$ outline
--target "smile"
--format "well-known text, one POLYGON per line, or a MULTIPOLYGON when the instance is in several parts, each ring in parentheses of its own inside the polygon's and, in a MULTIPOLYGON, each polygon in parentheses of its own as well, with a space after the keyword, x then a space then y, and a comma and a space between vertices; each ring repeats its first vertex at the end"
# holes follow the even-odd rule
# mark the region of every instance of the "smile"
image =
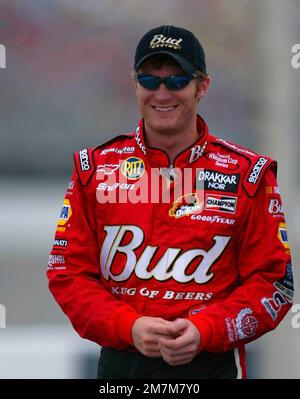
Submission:
POLYGON ((175 110, 177 108, 177 104, 176 106, 160 107, 156 106, 152 106, 153 109, 159 112, 169 112, 175 110))

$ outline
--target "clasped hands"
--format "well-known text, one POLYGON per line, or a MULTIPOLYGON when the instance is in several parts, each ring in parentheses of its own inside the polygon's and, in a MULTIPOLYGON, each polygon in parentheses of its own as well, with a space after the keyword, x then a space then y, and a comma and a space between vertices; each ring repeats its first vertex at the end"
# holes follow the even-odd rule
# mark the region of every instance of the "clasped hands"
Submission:
POLYGON ((164 361, 173 366, 189 363, 198 353, 200 342, 200 333, 196 326, 189 320, 180 318, 173 321, 167 321, 162 318, 142 316, 135 321, 132 328, 132 336, 134 345, 138 351, 148 357, 162 357, 164 361))

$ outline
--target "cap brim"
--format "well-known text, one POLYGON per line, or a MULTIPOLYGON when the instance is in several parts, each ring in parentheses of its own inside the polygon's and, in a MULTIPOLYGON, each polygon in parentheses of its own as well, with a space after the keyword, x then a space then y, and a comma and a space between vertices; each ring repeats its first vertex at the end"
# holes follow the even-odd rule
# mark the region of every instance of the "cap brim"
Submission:
POLYGON ((160 50, 156 51, 151 53, 152 54, 147 54, 146 56, 139 60, 139 62, 134 66, 136 72, 141 66, 144 61, 149 58, 156 55, 161 54, 165 54, 169 56, 177 62, 180 67, 185 73, 190 73, 188 74, 195 73, 197 69, 196 67, 195 67, 178 54, 173 54, 175 53, 165 50, 160 50))

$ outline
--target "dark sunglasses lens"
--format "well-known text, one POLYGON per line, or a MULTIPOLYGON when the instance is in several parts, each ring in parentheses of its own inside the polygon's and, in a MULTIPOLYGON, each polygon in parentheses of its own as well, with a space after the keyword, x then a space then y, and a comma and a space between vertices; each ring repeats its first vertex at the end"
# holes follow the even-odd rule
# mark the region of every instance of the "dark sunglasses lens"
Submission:
POLYGON ((150 90, 155 90, 159 87, 160 83, 160 79, 154 76, 148 75, 138 75, 137 77, 138 81, 141 85, 142 86, 150 90))
POLYGON ((173 76, 166 79, 166 87, 170 90, 179 90, 185 87, 190 81, 191 80, 190 77, 186 76, 173 76))
POLYGON ((163 82, 169 91, 170 90, 179 90, 187 86, 191 79, 191 78, 192 77, 183 75, 179 76, 171 76, 164 78, 163 79, 152 75, 142 74, 141 74, 137 76, 138 81, 140 85, 149 90, 156 90, 160 86, 161 82, 163 82))

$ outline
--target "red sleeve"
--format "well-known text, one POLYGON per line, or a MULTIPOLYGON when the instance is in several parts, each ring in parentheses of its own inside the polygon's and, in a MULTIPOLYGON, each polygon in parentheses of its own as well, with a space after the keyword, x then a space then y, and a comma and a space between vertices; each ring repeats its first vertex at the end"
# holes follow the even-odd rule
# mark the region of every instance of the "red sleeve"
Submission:
POLYGON ((96 223, 92 210, 92 204, 95 203, 95 198, 88 198, 88 189, 81 186, 75 169, 71 181, 67 190, 58 224, 53 248, 50 255, 47 273, 50 290, 58 304, 69 318, 73 326, 80 336, 95 342, 103 346, 107 346, 119 349, 125 348, 132 344, 131 329, 134 322, 140 316, 127 304, 118 300, 102 286, 100 281, 99 248, 97 241, 96 223))
POLYGON ((269 168, 264 178, 255 197, 249 200, 249 208, 241 232, 237 240, 237 260, 239 279, 239 286, 223 301, 211 305, 190 318, 198 328, 201 334, 201 342, 200 349, 215 352, 223 352, 256 339, 276 327, 291 307, 293 298, 293 280, 291 266, 290 250, 288 245, 286 227, 279 190, 274 173, 269 168))

